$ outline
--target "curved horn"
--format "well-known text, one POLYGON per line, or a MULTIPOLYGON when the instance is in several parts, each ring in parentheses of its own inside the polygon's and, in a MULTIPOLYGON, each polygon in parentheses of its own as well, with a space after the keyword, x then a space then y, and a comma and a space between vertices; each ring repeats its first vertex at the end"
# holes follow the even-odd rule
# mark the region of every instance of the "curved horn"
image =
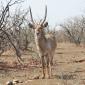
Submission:
POLYGON ((34 25, 34 22, 32 14, 31 7, 29 7, 31 19, 31 20, 34 25))
POLYGON ((47 16, 47 6, 45 6, 45 16, 43 22, 42 20, 42 25, 45 21, 47 16))

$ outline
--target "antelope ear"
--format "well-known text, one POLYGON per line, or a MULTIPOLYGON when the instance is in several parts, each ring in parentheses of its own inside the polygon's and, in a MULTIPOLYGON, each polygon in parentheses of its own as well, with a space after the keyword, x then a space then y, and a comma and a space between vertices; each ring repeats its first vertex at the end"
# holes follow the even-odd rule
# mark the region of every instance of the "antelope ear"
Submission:
POLYGON ((30 28, 33 28, 33 24, 30 23, 28 24, 30 28))
POLYGON ((48 22, 45 22, 43 26, 46 27, 48 26, 48 22))

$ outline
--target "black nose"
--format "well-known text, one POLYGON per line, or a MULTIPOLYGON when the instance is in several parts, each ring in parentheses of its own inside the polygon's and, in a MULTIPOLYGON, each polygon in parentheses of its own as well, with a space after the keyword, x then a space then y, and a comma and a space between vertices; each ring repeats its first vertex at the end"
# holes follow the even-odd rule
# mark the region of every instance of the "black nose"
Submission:
POLYGON ((39 33, 36 34, 39 35, 39 33))

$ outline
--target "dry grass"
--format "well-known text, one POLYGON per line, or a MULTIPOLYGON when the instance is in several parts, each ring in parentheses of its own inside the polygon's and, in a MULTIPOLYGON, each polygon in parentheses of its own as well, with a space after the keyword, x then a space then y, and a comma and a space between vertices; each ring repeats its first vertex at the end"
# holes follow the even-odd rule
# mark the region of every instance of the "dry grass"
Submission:
POLYGON ((29 52, 24 52, 24 54, 22 56, 24 60, 24 66, 21 66, 17 61, 17 59, 14 53, 14 51, 9 51, 5 52, 1 57, 0 55, 0 83, 1 85, 5 85, 5 83, 9 80, 18 79, 23 82, 16 85, 85 85, 85 48, 83 47, 77 47, 73 44, 67 43, 58 43, 58 46, 55 53, 54 60, 54 64, 52 68, 53 68, 52 73, 53 71, 53 75, 52 79, 33 79, 35 75, 36 76, 37 76, 41 74, 41 66, 39 57, 37 58, 33 58, 30 54, 29 56, 29 52))

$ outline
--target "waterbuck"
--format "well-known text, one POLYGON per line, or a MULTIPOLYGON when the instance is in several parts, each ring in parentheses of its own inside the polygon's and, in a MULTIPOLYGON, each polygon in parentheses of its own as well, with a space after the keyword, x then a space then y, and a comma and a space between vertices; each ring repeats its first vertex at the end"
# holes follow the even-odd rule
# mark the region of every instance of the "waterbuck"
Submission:
POLYGON ((53 63, 53 57, 56 47, 56 40, 55 36, 51 33, 45 34, 44 27, 45 29, 48 25, 48 22, 46 22, 47 12, 47 7, 46 5, 45 11, 45 15, 44 20, 41 21, 37 23, 34 22, 31 10, 31 7, 30 9, 31 23, 29 23, 29 27, 34 29, 34 34, 36 46, 39 53, 40 58, 41 56, 42 66, 42 74, 43 72, 42 78, 45 78, 46 72, 47 74, 47 78, 50 78, 51 76, 51 67, 53 63))

